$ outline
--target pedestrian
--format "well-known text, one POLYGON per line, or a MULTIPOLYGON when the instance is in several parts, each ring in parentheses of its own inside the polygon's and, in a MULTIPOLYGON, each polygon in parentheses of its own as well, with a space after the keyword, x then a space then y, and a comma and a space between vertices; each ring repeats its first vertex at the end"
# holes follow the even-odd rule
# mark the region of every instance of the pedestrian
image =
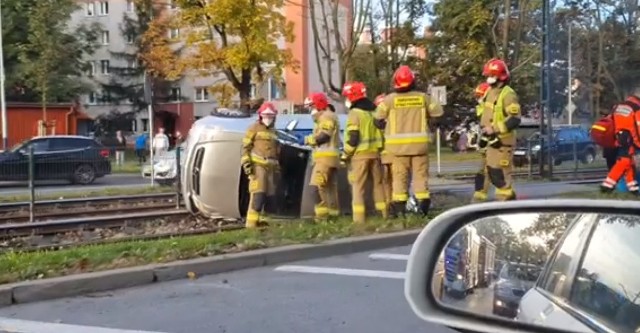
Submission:
POLYGON ((246 228, 253 228, 257 227, 261 217, 264 213, 264 209, 268 202, 273 203, 274 197, 276 193, 276 177, 279 167, 278 156, 279 158, 279 145, 276 131, 274 127, 277 111, 274 105, 270 102, 266 102, 261 105, 257 111, 258 118, 256 122, 249 126, 242 141, 242 155, 241 162, 242 168, 245 174, 249 179, 248 190, 249 188, 250 197, 245 224, 246 228))
MULTIPOLYGON (((485 177, 486 171, 486 146, 482 148, 478 147, 480 154, 480 166, 474 180, 474 191, 472 202, 482 202, 487 200, 490 183, 488 177, 485 177)), ((475 96, 478 103, 476 107, 476 115, 479 123, 482 118, 484 110, 484 106, 487 93, 491 87, 487 82, 482 82, 475 90, 475 96)))
POLYGON ((431 204, 430 194, 428 185, 429 167, 428 144, 430 140, 429 126, 436 126, 438 118, 442 117, 443 113, 442 106, 430 96, 416 90, 415 75, 408 66, 400 66, 393 75, 393 82, 394 92, 387 95, 377 108, 375 116, 375 122, 377 127, 385 130, 385 149, 393 155, 392 170, 393 175, 392 192, 394 211, 400 214, 404 214, 409 196, 408 182, 410 177, 415 197, 418 201, 418 206, 421 213, 426 217, 431 204))
POLYGON ((147 151, 146 153, 147 147, 148 133, 141 133, 141 134, 137 136, 135 143, 135 150, 138 161, 140 165, 146 163, 146 157, 147 151))
POLYGON ((116 164, 120 167, 124 166, 126 148, 127 142, 126 143, 126 138, 123 136, 122 131, 118 130, 116 133, 116 139, 115 146, 116 164))
POLYGON ((486 166, 485 175, 496 189, 496 201, 516 200, 516 194, 513 188, 512 172, 513 164, 513 150, 516 143, 516 135, 515 131, 521 123, 521 109, 516 92, 508 84, 511 78, 507 64, 502 60, 495 58, 488 61, 484 66, 482 73, 490 87, 484 99, 484 109, 480 122, 482 133, 480 141, 480 148, 486 148, 486 166))
POLYGON ((152 149, 154 149, 154 152, 155 156, 159 157, 163 155, 168 151, 169 147, 169 139, 167 135, 165 133, 165 129, 161 127, 158 132, 154 137, 152 141, 152 149))
POLYGON ((348 178, 352 188, 352 215, 354 223, 364 223, 366 218, 365 198, 367 181, 371 181, 373 189, 373 197, 375 208, 383 218, 388 218, 388 213, 382 181, 382 173, 379 154, 383 146, 382 137, 379 129, 375 127, 373 115, 376 109, 375 104, 367 98, 365 85, 361 82, 350 82, 343 86, 342 94, 346 99, 345 103, 348 113, 344 135, 344 146, 341 161, 349 167, 348 178))
POLYGON ((617 151, 617 158, 615 163, 609 172, 606 178, 601 185, 602 192, 612 192, 620 180, 624 175, 629 192, 637 195, 640 194, 639 188, 636 177, 635 155, 638 148, 640 148, 640 135, 638 134, 640 130, 640 87, 637 87, 631 95, 623 102, 618 104, 614 107, 612 112, 613 122, 615 129, 615 140, 617 151))
POLYGON ((314 187, 316 192, 315 215, 317 221, 339 216, 337 168, 340 166, 339 138, 340 128, 337 116, 329 108, 329 104, 327 96, 323 93, 312 93, 305 101, 305 106, 311 109, 310 114, 314 121, 314 127, 312 133, 304 138, 304 144, 313 147, 313 166, 310 185, 314 187))

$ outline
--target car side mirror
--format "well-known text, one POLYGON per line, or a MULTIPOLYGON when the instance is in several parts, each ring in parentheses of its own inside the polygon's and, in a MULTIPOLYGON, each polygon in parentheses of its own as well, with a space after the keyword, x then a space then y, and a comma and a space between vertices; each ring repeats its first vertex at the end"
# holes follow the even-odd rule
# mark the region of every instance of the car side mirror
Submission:
MULTIPOLYGON (((538 277, 550 276, 545 270, 547 260, 554 262, 554 249, 564 242, 567 230, 587 234, 597 226, 615 224, 622 226, 640 225, 640 216, 623 214, 635 214, 640 208, 640 202, 617 200, 554 199, 500 202, 469 205, 446 211, 428 223, 418 236, 412 247, 406 269, 405 296, 415 314, 423 320, 462 331, 481 332, 541 332, 545 331, 584 332, 586 328, 572 321, 539 321, 548 304, 541 301, 549 299, 534 286, 538 277), (496 262, 502 262, 505 279, 484 282, 485 267, 494 267, 496 262), (439 260, 444 257, 444 274, 437 275, 439 260), (530 272, 523 275, 517 272, 530 272)), ((602 282, 587 270, 579 267, 575 269, 578 276, 569 278, 589 286, 602 282)), ((616 297, 626 297, 619 302, 634 304, 633 296, 616 293, 616 297)), ((605 261, 620 259, 609 255, 601 259, 605 261)), ((604 326, 615 317, 602 318, 604 326)), ((638 264, 634 259, 625 259, 634 267, 638 264)), ((619 253, 619 249, 611 249, 611 253, 619 253)), ((611 272, 620 275, 624 272, 611 272)), ((566 318, 573 318, 570 313, 566 318)))
POLYGON ((296 126, 297 128, 298 120, 293 119, 295 120, 288 121, 290 122, 285 126, 286 130, 290 132, 294 130, 295 130, 296 126))

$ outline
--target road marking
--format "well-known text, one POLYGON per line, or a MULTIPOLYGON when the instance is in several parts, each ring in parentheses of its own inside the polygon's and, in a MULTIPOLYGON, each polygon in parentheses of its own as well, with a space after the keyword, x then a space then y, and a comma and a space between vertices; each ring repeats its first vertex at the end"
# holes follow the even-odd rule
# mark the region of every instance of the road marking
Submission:
POLYGON ((369 255, 369 258, 373 260, 400 260, 407 261, 409 257, 409 255, 402 254, 384 253, 373 253, 369 255))
POLYGON ((75 325, 30 321, 17 319, 3 318, 0 317, 0 332, 21 333, 101 333, 165 333, 163 332, 142 331, 136 330, 128 330, 89 326, 75 325))
POLYGON ((357 269, 351 269, 331 267, 304 266, 292 265, 285 265, 275 268, 276 271, 281 271, 302 273, 321 274, 325 274, 349 276, 370 277, 396 279, 405 279, 405 272, 384 271, 357 269))

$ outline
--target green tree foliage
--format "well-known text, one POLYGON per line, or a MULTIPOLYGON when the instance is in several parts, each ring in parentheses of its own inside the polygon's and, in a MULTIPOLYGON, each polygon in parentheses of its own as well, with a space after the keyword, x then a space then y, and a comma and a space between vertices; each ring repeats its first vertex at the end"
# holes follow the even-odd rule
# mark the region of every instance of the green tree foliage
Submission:
POLYGON ((24 8, 28 15, 25 24, 28 30, 26 38, 18 43, 18 65, 15 73, 23 78, 22 84, 27 88, 36 92, 43 107, 43 116, 46 121, 46 103, 52 101, 70 101, 86 90, 88 85, 80 79, 89 67, 83 59, 86 54, 93 52, 93 46, 97 38, 97 31, 94 27, 80 26, 74 29, 68 26, 70 16, 78 7, 75 1, 69 0, 45 0, 36 2, 30 7, 24 8))

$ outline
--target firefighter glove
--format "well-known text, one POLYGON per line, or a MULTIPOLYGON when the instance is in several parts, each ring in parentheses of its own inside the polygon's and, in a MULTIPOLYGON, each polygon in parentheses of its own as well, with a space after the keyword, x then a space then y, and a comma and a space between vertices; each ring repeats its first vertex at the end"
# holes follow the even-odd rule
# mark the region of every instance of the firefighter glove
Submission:
POLYGON ((344 153, 342 153, 342 155, 340 157, 340 163, 342 167, 346 166, 349 162, 351 158, 352 157, 344 153))
POLYGON ((502 143, 500 139, 497 135, 494 134, 489 137, 489 143, 488 141, 489 146, 495 149, 500 149, 498 148, 502 147, 502 143))
POLYGON ((309 135, 305 137, 304 140, 305 145, 313 146, 316 144, 315 137, 313 135, 309 135))
POLYGON ((245 175, 249 176, 253 175, 254 171, 253 165, 250 163, 244 163, 242 166, 243 171, 245 174, 245 175))

